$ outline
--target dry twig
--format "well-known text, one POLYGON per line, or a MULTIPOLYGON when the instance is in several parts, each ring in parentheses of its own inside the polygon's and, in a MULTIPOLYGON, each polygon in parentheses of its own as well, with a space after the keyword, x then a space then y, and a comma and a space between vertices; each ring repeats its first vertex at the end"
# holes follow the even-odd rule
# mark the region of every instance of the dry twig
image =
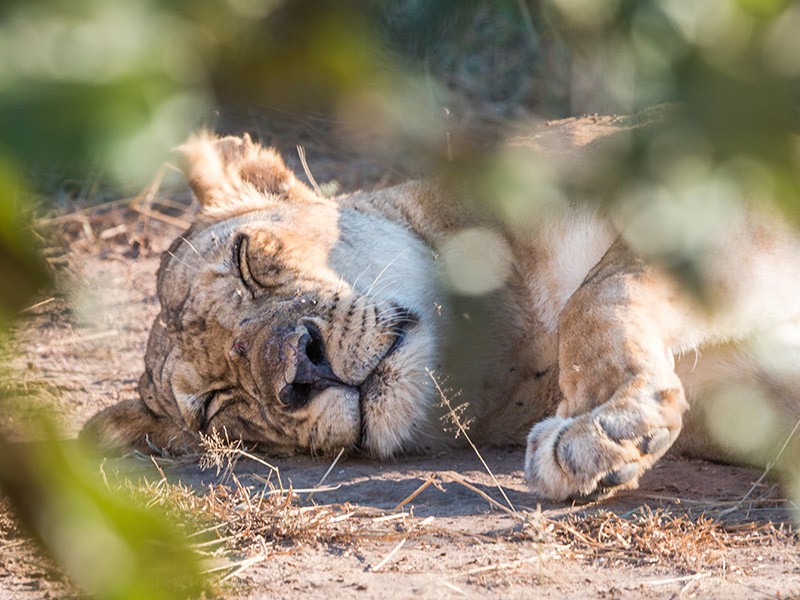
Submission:
POLYGON ((478 458, 486 471, 490 476, 506 503, 511 512, 517 512, 504 490, 475 445, 472 441, 467 432, 467 425, 461 420, 460 416, 459 407, 453 407, 447 395, 435 377, 432 371, 426 368, 426 372, 432 381, 440 397, 443 404, 448 410, 448 415, 460 434, 463 435, 478 458))

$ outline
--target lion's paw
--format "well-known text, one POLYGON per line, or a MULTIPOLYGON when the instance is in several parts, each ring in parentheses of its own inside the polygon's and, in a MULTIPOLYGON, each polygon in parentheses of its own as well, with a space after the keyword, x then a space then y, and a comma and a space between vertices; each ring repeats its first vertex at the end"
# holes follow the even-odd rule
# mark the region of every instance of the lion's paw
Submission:
POLYGON ((640 476, 664 454, 677 436, 680 426, 670 428, 631 417, 630 412, 607 412, 600 409, 574 417, 551 417, 535 425, 529 434, 525 464, 525 477, 532 491, 540 497, 555 500, 570 500, 589 501, 606 497, 620 490, 637 488, 640 476))

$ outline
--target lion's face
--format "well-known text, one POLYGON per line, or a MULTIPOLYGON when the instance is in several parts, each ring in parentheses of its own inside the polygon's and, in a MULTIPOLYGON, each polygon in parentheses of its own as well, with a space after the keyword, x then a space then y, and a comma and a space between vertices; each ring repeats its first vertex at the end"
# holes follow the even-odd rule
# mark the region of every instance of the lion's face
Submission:
POLYGON ((434 369, 440 316, 436 314, 437 286, 433 254, 423 242, 399 225, 305 195, 302 201, 271 197, 247 210, 212 213, 175 241, 163 258, 157 282, 162 311, 152 329, 140 391, 145 404, 174 414, 175 405, 188 431, 208 432, 215 430, 282 452, 301 450, 321 452, 360 447, 381 458, 425 441, 419 437, 433 397, 427 369, 434 369))

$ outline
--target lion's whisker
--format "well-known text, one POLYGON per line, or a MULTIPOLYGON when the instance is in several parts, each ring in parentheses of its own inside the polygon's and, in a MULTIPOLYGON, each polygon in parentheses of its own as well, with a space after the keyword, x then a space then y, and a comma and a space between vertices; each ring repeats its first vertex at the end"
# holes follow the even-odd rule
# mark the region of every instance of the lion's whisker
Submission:
POLYGON ((386 290, 393 286, 397 284, 397 279, 393 279, 384 281, 384 285, 382 287, 370 294, 362 294, 370 301, 377 305, 383 302, 377 297, 386 290))
POLYGON ((380 321, 382 319, 387 318, 391 319, 392 318, 399 317, 405 313, 404 309, 398 306, 394 305, 389 306, 381 309, 376 315, 376 320, 380 321))
POLYGON ((407 322, 408 318, 406 312, 399 307, 395 312, 382 314, 379 318, 376 319, 376 326, 382 329, 393 328, 397 325, 407 322))
POLYGON ((172 252, 170 250, 166 250, 167 253, 177 261, 187 268, 193 272, 199 272, 200 270, 198 266, 193 266, 188 264, 188 263, 177 256, 172 252))
MULTIPOLYGON (((353 289, 357 289, 357 285, 360 280, 362 276, 366 274, 369 268, 368 264, 359 274, 351 284, 343 280, 340 281, 346 284, 353 289)), ((356 261, 353 259, 349 262, 353 263, 356 261)))
POLYGON ((180 239, 184 242, 191 248, 193 252, 199 256, 201 256, 200 252, 197 249, 187 238, 180 234, 179 239, 180 239))
POLYGON ((369 296, 374 287, 389 268, 394 264, 404 255, 408 252, 408 248, 407 248, 398 253, 392 260, 388 262, 378 274, 373 282, 369 287, 364 293, 364 295, 369 296))

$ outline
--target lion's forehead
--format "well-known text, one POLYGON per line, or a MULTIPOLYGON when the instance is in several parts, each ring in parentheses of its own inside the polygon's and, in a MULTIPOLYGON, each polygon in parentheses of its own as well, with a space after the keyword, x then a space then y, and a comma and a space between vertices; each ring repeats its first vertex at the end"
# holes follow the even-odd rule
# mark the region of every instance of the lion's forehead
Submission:
POLYGON ((159 296, 169 319, 178 321, 196 314, 224 314, 241 309, 242 294, 236 290, 237 276, 231 249, 235 237, 245 234, 250 241, 249 254, 259 277, 269 283, 284 287, 283 294, 324 293, 327 289, 340 294, 343 287, 379 300, 389 300, 416 309, 433 306, 437 303, 438 284, 433 252, 414 234, 400 225, 350 210, 332 210, 326 206, 289 211, 258 211, 213 223, 180 236, 167 253, 159 274, 159 296))
POLYGON ((344 210, 339 225, 340 234, 336 244, 332 245, 327 264, 361 293, 380 297, 382 291, 400 296, 399 301, 403 304, 423 302, 430 305, 438 289, 437 274, 433 251, 418 237, 401 225, 387 220, 344 210))

